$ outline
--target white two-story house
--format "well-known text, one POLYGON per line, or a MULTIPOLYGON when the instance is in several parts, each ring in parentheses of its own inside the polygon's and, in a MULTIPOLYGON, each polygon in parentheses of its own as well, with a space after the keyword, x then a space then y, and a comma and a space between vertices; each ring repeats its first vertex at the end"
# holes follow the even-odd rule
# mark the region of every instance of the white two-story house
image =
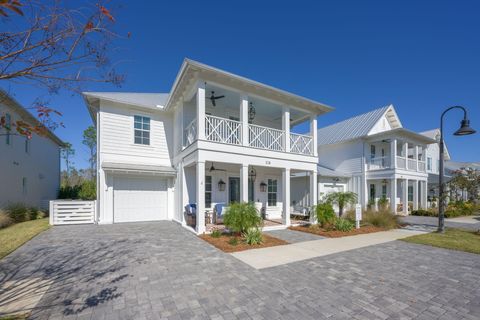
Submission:
POLYGON ((195 225, 190 226, 198 233, 204 233, 207 224, 211 222, 213 209, 234 202, 253 202, 263 213, 266 220, 284 227, 290 225, 291 199, 291 176, 302 172, 308 181, 308 193, 312 195, 309 205, 317 203, 317 116, 333 110, 329 106, 190 60, 185 60, 168 94, 120 93, 86 92, 84 97, 97 128, 98 150, 98 214, 96 218, 99 223, 109 223, 135 221, 173 220, 186 226, 189 222, 186 217, 186 205, 195 215, 195 225), (310 127, 309 133, 301 134, 296 131, 297 126, 306 122, 310 127))
POLYGON ((57 198, 60 185, 60 148, 65 144, 53 132, 47 129, 43 135, 34 134, 29 138, 18 133, 15 126, 16 121, 22 121, 32 126, 40 125, 39 121, 10 95, 0 90, 0 115, 5 122, 0 128, 0 208, 10 204, 19 203, 29 206, 40 207, 47 210, 49 201, 57 198))
MULTIPOLYGON (((405 214, 412 210, 427 206, 427 187, 428 182, 427 161, 427 151, 430 144, 436 144, 435 140, 425 135, 408 130, 403 127, 394 107, 390 105, 331 125, 318 130, 318 152, 319 156, 318 179, 318 197, 322 197, 332 191, 351 191, 357 193, 360 203, 363 207, 376 206, 381 198, 386 198, 394 212, 405 214)), ((294 201, 300 202, 305 201, 302 197, 294 194, 294 201)), ((302 178, 298 177, 294 185, 303 185, 302 178)))

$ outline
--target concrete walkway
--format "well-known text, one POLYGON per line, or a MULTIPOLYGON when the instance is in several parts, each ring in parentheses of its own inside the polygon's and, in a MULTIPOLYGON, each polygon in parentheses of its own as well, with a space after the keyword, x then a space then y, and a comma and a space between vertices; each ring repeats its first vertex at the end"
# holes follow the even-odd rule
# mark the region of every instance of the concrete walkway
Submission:
POLYGON ((426 233, 421 231, 395 229, 395 230, 337 238, 324 239, 294 243, 288 245, 273 247, 250 250, 234 253, 232 255, 243 262, 257 269, 261 269, 278 266, 285 264, 341 252, 389 242, 414 235, 426 233))

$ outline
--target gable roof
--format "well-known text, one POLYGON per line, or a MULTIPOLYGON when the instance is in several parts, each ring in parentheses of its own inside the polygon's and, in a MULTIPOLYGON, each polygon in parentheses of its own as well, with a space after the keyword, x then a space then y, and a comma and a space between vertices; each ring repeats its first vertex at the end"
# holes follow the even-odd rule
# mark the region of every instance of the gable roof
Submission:
MULTIPOLYGON (((2 89, 0 89, 0 96, 3 103, 8 107, 9 107, 21 117, 24 118, 22 119, 31 125, 40 126, 43 124, 41 122, 10 95, 2 89)), ((48 128, 44 128, 46 129, 45 135, 42 134, 41 136, 45 136, 57 144, 58 146, 62 147, 66 144, 48 128)))
POLYGON ((338 143, 367 136, 382 117, 386 116, 393 128, 392 129, 402 128, 401 123, 394 109, 393 105, 389 105, 371 111, 342 121, 317 130, 318 145, 325 145, 338 143))
POLYGON ((101 99, 116 102, 134 105, 146 107, 151 108, 158 108, 163 109, 169 96, 169 93, 148 93, 126 92, 84 92, 83 95, 87 97, 101 99))
MULTIPOLYGON (((430 138, 438 142, 440 138, 440 131, 439 127, 434 129, 422 132, 420 132, 420 134, 430 138)), ((445 156, 446 160, 450 160, 451 158, 445 141, 444 140, 445 156)))

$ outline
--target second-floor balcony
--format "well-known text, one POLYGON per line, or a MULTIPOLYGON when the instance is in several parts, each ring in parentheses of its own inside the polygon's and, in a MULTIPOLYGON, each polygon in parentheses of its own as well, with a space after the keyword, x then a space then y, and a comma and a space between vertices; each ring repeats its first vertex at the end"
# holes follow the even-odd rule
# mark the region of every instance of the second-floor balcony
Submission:
MULTIPOLYGON (((266 150, 281 152, 287 152, 304 155, 314 155, 313 137, 309 135, 294 133, 287 134, 284 130, 277 129, 258 125, 250 124, 243 126, 242 122, 210 115, 205 115, 205 140, 208 141, 232 145, 244 146, 266 150), (244 136, 243 131, 245 127, 248 130, 248 134, 244 136), (247 141, 242 141, 246 138, 247 141)), ((193 143, 197 138, 197 123, 195 118, 184 129, 183 145, 186 147, 193 143)))

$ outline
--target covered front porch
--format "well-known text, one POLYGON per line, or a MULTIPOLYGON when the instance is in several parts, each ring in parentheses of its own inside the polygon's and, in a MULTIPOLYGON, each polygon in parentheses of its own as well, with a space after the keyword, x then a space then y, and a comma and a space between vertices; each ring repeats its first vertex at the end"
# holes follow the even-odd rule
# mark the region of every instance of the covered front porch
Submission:
MULTIPOLYGON (((215 229, 224 229, 223 218, 230 204, 236 202, 252 202, 263 219, 264 230, 284 229, 291 225, 309 221, 309 213, 307 208, 316 203, 316 197, 311 197, 310 202, 304 207, 292 204, 290 183, 291 177, 300 172, 308 174, 309 184, 308 194, 316 195, 317 175, 315 170, 316 166, 308 165, 306 169, 304 164, 296 166, 283 167, 263 166, 253 163, 236 163, 221 161, 185 161, 180 167, 180 182, 181 187, 177 201, 176 220, 199 234, 210 232, 215 229)), ((235 161, 235 156, 231 155, 231 161, 235 161)))
POLYGON ((420 177, 402 177, 382 178, 377 178, 367 179, 366 182, 367 191, 365 200, 368 207, 377 210, 383 206, 391 208, 389 209, 396 214, 404 215, 408 215, 414 210, 423 209, 427 209, 427 179, 420 177))

